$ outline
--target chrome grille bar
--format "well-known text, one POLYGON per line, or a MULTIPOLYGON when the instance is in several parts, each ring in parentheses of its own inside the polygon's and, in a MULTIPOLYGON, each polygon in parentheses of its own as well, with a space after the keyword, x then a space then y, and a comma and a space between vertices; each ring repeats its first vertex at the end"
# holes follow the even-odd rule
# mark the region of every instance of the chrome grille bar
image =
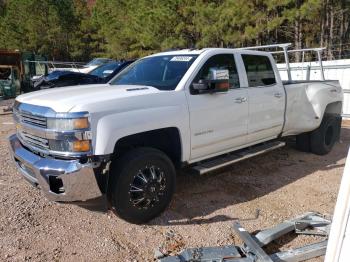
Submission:
POLYGON ((44 128, 48 127, 47 126, 47 119, 45 117, 35 116, 37 115, 32 115, 21 112, 19 114, 21 120, 25 123, 37 126, 44 128))
POLYGON ((37 136, 26 133, 22 133, 24 136, 37 141, 41 143, 46 144, 48 143, 48 140, 40 137, 37 137, 37 136))
POLYGON ((20 133, 21 136, 25 143, 31 144, 40 148, 45 149, 49 149, 49 141, 46 139, 35 136, 24 132, 20 133))

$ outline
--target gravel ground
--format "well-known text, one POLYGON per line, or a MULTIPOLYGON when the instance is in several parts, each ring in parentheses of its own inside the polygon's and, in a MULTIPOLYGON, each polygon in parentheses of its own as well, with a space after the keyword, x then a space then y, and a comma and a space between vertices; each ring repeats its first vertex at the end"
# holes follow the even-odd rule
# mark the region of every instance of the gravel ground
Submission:
MULTIPOLYGON (((146 225, 140 226, 129 224, 110 213, 100 213, 92 212, 76 206, 49 202, 41 195, 40 191, 32 187, 19 176, 10 160, 6 140, 8 135, 14 132, 11 115, 0 115, 0 204, 0 261, 153 261, 154 249, 160 247, 174 253, 184 247, 193 247, 232 244, 241 244, 239 238, 230 229, 233 220, 239 219, 244 227, 251 232, 268 227, 308 211, 317 211, 328 215, 332 214, 350 140, 350 129, 344 126, 342 130, 342 140, 328 156, 320 156, 299 152, 289 146, 275 151, 234 165, 214 174, 199 176, 182 174, 178 178, 177 192, 171 205, 162 215, 146 225), (256 209, 260 209, 260 214, 256 218, 256 209)), ((289 248, 306 244, 319 239, 311 236, 294 237, 289 236, 274 243, 271 251, 285 250, 289 248)), ((311 261, 322 261, 321 257, 311 261)))
POLYGON ((0 103, 0 107, 5 106, 11 106, 13 104, 14 100, 15 99, 10 99, 2 100, 1 98, 0 103))

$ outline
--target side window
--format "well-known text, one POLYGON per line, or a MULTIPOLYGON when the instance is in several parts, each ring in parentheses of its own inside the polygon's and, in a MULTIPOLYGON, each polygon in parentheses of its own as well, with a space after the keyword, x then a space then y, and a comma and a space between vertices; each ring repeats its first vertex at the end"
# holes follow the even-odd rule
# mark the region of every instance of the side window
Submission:
POLYGON ((243 54, 242 57, 245 67, 247 75, 249 87, 263 86, 275 84, 276 82, 275 75, 269 57, 265 56, 257 55, 249 55, 243 54))
POLYGON ((211 57, 207 60, 198 73, 194 80, 195 83, 199 81, 200 80, 208 80, 210 75, 210 69, 224 69, 229 70, 229 80, 230 88, 238 88, 240 87, 239 78, 234 58, 233 54, 219 54, 211 57))

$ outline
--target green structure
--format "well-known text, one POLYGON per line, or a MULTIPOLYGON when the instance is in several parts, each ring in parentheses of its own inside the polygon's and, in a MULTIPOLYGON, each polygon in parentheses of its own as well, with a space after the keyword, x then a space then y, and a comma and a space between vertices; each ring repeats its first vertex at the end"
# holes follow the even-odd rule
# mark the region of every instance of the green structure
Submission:
POLYGON ((29 92, 33 90, 33 77, 42 75, 47 74, 48 69, 46 65, 41 64, 37 62, 30 62, 33 61, 46 61, 46 57, 42 56, 36 55, 30 52, 21 52, 17 50, 6 50, 0 49, 0 97, 4 99, 16 97, 18 94, 23 93, 29 92))

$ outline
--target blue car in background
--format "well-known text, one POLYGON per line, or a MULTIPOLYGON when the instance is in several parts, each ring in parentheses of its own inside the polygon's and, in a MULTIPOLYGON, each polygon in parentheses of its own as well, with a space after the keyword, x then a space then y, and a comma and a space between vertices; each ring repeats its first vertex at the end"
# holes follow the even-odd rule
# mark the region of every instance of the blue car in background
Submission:
POLYGON ((39 90, 59 87, 79 85, 107 83, 110 80, 118 73, 123 69, 135 60, 130 60, 128 61, 117 61, 102 65, 96 68, 87 74, 78 72, 66 71, 63 70, 59 71, 54 71, 47 75, 42 77, 33 83, 34 90, 39 90))

